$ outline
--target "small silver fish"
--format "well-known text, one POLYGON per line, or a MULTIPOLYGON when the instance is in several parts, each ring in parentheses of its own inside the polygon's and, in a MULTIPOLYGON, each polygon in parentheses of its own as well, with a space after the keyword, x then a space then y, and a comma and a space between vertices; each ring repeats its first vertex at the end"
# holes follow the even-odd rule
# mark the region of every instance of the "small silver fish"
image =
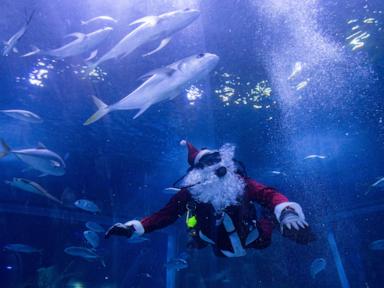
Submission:
POLYGON ((86 222, 85 225, 89 230, 99 233, 104 233, 105 231, 105 230, 102 226, 97 223, 90 221, 88 222, 86 222))
POLYGON ((22 178, 16 178, 14 177, 12 181, 5 181, 6 184, 8 184, 13 187, 29 192, 43 196, 60 204, 62 204, 62 202, 55 197, 48 193, 42 186, 35 182, 22 178))
POLYGON ((26 110, 12 109, 14 110, 0 110, 0 112, 6 115, 15 119, 27 122, 34 123, 42 123, 43 121, 43 119, 41 117, 34 113, 26 110))
POLYGON ((79 208, 86 211, 94 213, 96 213, 100 212, 100 210, 98 206, 93 202, 89 200, 85 199, 80 199, 76 201, 75 201, 74 205, 79 208))
POLYGON ((129 243, 133 244, 142 243, 148 241, 149 241, 149 239, 144 237, 132 237, 134 238, 130 238, 126 241, 129 243))
POLYGON ((88 25, 88 24, 98 20, 107 21, 114 22, 112 23, 116 23, 119 22, 115 19, 109 16, 97 16, 85 21, 82 20, 81 23, 83 25, 88 25))
POLYGON ((381 178, 371 185, 371 187, 373 187, 384 188, 384 177, 382 178, 381 178))
POLYGON ((384 250, 384 240, 377 240, 372 242, 371 242, 369 246, 369 249, 372 250, 384 250))
POLYGON ((16 150, 11 149, 3 139, 0 139, 0 143, 4 149, 0 153, 0 159, 8 155, 13 154, 22 161, 27 164, 32 168, 40 171, 44 174, 40 175, 42 176, 48 175, 61 176, 65 174, 65 164, 63 159, 59 155, 54 152, 49 150, 41 143, 35 148, 16 150))
POLYGON ((100 240, 99 237, 96 232, 89 230, 87 230, 83 232, 83 235, 84 237, 87 241, 93 248, 97 248, 99 245, 100 240))
POLYGON ((316 275, 320 272, 326 268, 326 264, 327 264, 326 260, 323 258, 316 258, 311 264, 310 269, 310 273, 312 278, 315 279, 316 275))
POLYGON ((44 250, 41 249, 38 249, 25 244, 20 244, 16 243, 18 244, 8 244, 5 246, 4 247, 5 250, 10 251, 24 253, 30 254, 33 253, 40 253, 44 250))
POLYGON ((287 174, 283 172, 275 170, 271 170, 273 171, 270 171, 270 174, 278 176, 287 176, 287 174))
POLYGON ((170 270, 174 270, 179 271, 188 267, 188 263, 185 259, 179 258, 171 258, 165 265, 166 269, 170 270))
POLYGON ((168 187, 170 188, 165 188, 163 191, 164 194, 168 194, 173 195, 177 193, 181 190, 180 188, 168 187))
POLYGON ((326 159, 326 156, 322 155, 313 154, 309 155, 304 158, 304 160, 313 159, 326 159))
POLYGON ((104 261, 102 257, 92 250, 87 248, 74 246, 72 246, 64 249, 64 252, 69 255, 82 258, 88 261, 100 261, 104 267, 106 266, 104 261))

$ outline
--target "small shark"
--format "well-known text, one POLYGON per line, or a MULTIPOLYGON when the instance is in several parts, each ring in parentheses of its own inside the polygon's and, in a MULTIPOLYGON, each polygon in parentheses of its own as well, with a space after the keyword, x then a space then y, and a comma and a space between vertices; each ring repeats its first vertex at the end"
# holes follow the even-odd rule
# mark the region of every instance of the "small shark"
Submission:
POLYGON ((16 46, 19 40, 23 37, 27 30, 29 26, 35 12, 35 9, 26 20, 26 22, 21 29, 16 32, 9 40, 4 42, 3 56, 8 56, 11 51, 13 51, 17 52, 16 46))
POLYGON ((22 161, 27 164, 32 168, 41 171, 43 174, 40 176, 52 175, 57 176, 61 176, 65 174, 65 164, 63 159, 59 155, 54 152, 47 149, 43 144, 39 143, 38 147, 34 148, 25 149, 19 150, 13 150, 7 145, 3 139, 1 139, 0 143, 2 146, 4 151, 0 152, 0 159, 12 153, 22 161))
POLYGON ((42 120, 41 117, 34 113, 26 110, 22 110, 14 109, 12 110, 0 110, 0 112, 6 115, 15 119, 16 119, 32 123, 41 123, 43 122, 43 118, 42 120))
POLYGON ((118 58, 122 59, 127 56, 139 47, 150 42, 161 40, 160 45, 152 51, 143 55, 144 56, 150 55, 164 48, 170 41, 173 34, 185 28, 198 18, 200 14, 198 10, 186 8, 188 9, 178 10, 162 14, 158 16, 147 16, 139 19, 131 23, 130 25, 141 24, 141 25, 128 34, 110 50, 96 61, 94 63, 90 63, 87 70, 89 73, 102 63, 108 60, 118 58))
POLYGON ((83 19, 81 22, 82 25, 87 25, 91 23, 99 20, 104 21, 109 21, 115 23, 119 22, 115 19, 109 16, 97 16, 85 21, 83 19))
POLYGON ((22 178, 13 178, 13 180, 11 181, 5 181, 5 183, 10 185, 11 186, 25 191, 34 193, 48 198, 60 204, 62 204, 62 202, 55 197, 48 193, 42 186, 35 182, 22 178))
POLYGON ((100 261, 103 266, 106 267, 106 265, 103 259, 100 255, 96 254, 95 250, 86 248, 84 247, 72 246, 64 249, 64 252, 69 255, 82 258, 88 261, 100 261))
POLYGON ((4 250, 21 253, 31 254, 32 253, 42 253, 43 249, 38 249, 33 247, 29 245, 17 243, 15 244, 8 244, 4 246, 4 250))
MULTIPOLYGON (((113 29, 112 27, 104 27, 88 34, 84 34, 79 32, 71 33, 65 37, 75 37, 76 39, 68 43, 61 47, 55 49, 47 50, 42 50, 36 47, 35 46, 33 51, 23 55, 22 57, 27 57, 38 54, 42 55, 46 55, 62 59, 64 58, 71 57, 83 54, 93 50, 106 38, 113 29)), ((96 50, 91 53, 96 56, 96 50)))
POLYGON ((212 71, 219 61, 218 55, 207 53, 203 53, 185 58, 163 68, 157 69, 146 74, 140 78, 148 78, 144 83, 126 97, 111 105, 104 104, 98 97, 93 96, 94 101, 99 110, 90 117, 83 125, 88 125, 98 120, 110 112, 118 110, 126 110, 139 109, 139 112, 134 116, 134 120, 154 104, 168 99, 172 100, 179 95, 181 88, 191 81, 196 80, 212 71))
POLYGON ((327 158, 327 157, 323 155, 312 154, 307 156, 303 159, 305 160, 314 159, 319 159, 323 160, 327 158))

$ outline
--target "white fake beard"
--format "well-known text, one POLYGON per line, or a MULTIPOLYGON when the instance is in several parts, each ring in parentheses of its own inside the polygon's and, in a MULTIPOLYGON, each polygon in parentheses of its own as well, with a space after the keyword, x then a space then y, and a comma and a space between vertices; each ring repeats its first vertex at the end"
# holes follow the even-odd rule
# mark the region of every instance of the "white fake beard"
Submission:
POLYGON ((239 175, 235 173, 236 169, 235 163, 233 161, 235 147, 229 144, 225 144, 220 148, 219 152, 222 159, 220 163, 201 169, 194 169, 188 173, 183 182, 183 186, 195 185, 192 187, 188 188, 195 200, 199 202, 212 204, 216 211, 220 211, 229 206, 239 204, 238 199, 244 192, 245 182, 239 175), (220 178, 214 172, 220 167, 225 167, 227 171, 226 175, 220 178), (194 185, 194 184, 199 183, 201 184, 194 185))

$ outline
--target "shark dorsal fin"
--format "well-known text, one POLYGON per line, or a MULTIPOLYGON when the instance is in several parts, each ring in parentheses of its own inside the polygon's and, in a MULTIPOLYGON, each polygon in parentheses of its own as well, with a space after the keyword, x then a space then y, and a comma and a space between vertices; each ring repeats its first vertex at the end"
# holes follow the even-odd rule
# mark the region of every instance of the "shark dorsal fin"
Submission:
POLYGON ((143 17, 134 21, 129 24, 130 26, 133 25, 141 23, 149 23, 153 25, 157 23, 159 19, 158 16, 147 16, 143 17))
POLYGON ((163 67, 151 71, 145 74, 138 79, 141 80, 146 80, 150 77, 156 74, 164 74, 168 76, 172 76, 175 71, 176 73, 176 70, 170 67, 163 67))
POLYGON ((48 149, 46 147, 43 143, 39 142, 36 148, 39 149, 48 149))

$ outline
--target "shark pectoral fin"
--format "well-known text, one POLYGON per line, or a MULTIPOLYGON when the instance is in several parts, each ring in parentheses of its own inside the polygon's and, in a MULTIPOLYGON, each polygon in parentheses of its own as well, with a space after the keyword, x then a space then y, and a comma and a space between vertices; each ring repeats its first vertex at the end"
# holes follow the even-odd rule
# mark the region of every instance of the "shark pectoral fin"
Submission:
POLYGON ((19 57, 28 57, 34 55, 35 55, 42 52, 39 48, 34 45, 31 45, 32 49, 32 51, 22 55, 19 57))
POLYGON ((163 48, 170 42, 171 38, 172 37, 167 37, 169 38, 166 38, 161 41, 159 46, 155 49, 145 54, 142 55, 145 57, 151 55, 155 53, 163 48))
POLYGON ((39 177, 44 177, 49 175, 47 173, 43 173, 38 176, 39 177))
POLYGON ((89 56, 89 57, 84 60, 87 62, 93 59, 97 56, 98 50, 97 49, 93 51, 92 51, 89 56))
POLYGON ((129 26, 141 23, 147 23, 156 24, 158 20, 158 17, 156 16, 147 16, 142 18, 141 18, 134 21, 129 24, 129 26))
POLYGON ((145 112, 152 104, 153 103, 148 103, 150 104, 147 104, 141 108, 139 112, 132 118, 135 119, 145 112))
POLYGON ((177 91, 177 92, 174 93, 169 96, 169 100, 173 100, 175 98, 179 95, 181 94, 177 91))
POLYGON ((86 36, 86 34, 79 32, 73 32, 75 33, 71 33, 64 36, 64 38, 73 37, 77 38, 78 39, 83 40, 86 36))

